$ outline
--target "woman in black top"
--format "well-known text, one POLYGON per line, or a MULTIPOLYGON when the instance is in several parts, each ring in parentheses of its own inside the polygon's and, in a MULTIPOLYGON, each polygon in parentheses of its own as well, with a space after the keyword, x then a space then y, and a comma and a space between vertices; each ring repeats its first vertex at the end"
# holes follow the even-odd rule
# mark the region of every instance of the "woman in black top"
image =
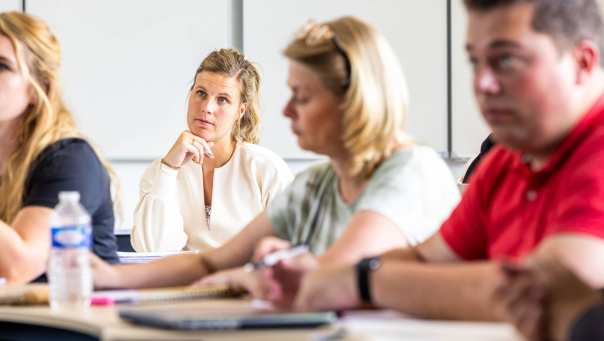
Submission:
POLYGON ((115 238, 113 233, 114 213, 110 187, 111 181, 109 165, 101 160, 93 148, 83 139, 62 99, 58 80, 60 60, 60 47, 58 41, 44 22, 29 15, 18 12, 0 12, 0 277, 4 277, 10 282, 28 282, 44 273, 50 246, 50 229, 52 210, 57 203, 59 191, 79 191, 82 203, 91 216, 93 228, 93 251, 110 262, 117 262, 115 238))

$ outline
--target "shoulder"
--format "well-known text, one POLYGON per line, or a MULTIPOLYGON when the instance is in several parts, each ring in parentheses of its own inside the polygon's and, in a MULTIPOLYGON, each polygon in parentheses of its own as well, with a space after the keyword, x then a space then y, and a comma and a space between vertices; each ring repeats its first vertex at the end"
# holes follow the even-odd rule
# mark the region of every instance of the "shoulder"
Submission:
POLYGON ((514 174, 523 168, 522 163, 522 157, 520 153, 509 149, 501 145, 495 145, 492 149, 481 161, 477 166, 469 180, 469 187, 464 194, 464 197, 472 198, 470 200, 478 200, 482 205, 486 205, 492 200, 493 196, 498 194, 503 183, 506 183, 510 177, 514 177, 514 174), (471 188, 477 188, 474 190, 471 188))
MULTIPOLYGON (((576 166, 585 165, 591 167, 600 167, 604 165, 604 125, 600 125, 593 128, 593 131, 588 134, 572 152, 572 154, 568 161, 569 165, 576 166)), ((601 174, 601 168, 596 168, 594 172, 601 174)))
POLYGON ((51 172, 54 170, 65 172, 77 172, 78 170, 92 172, 96 169, 102 169, 100 161, 89 143, 82 139, 78 138, 66 138, 58 141, 48 146, 41 152, 32 165, 30 173, 51 172))
POLYGON ((316 192, 326 184, 329 183, 335 179, 335 173, 330 163, 328 162, 320 162, 310 166, 306 169, 296 174, 290 188, 296 192, 316 192))
POLYGON ((440 156, 430 148, 421 146, 414 145, 399 150, 395 152, 388 158, 382 162, 371 176, 368 185, 367 193, 377 193, 383 191, 391 191, 408 193, 422 191, 422 186, 426 181, 442 183, 445 181, 453 182, 449 169, 440 156))
MULTIPOLYGON (((275 228, 279 229, 283 228, 296 217, 300 217, 302 214, 306 215, 307 211, 312 203, 317 201, 321 194, 330 188, 329 184, 333 184, 335 173, 328 162, 321 163, 312 165, 303 171, 296 174, 294 179, 279 195, 276 199, 271 202, 268 212, 270 218, 275 228)), ((283 234, 279 233, 277 234, 283 237, 283 234)))
POLYGON ((58 141, 45 148, 36 159, 30 168, 26 181, 26 193, 23 205, 40 205, 50 207, 56 205, 57 196, 60 191, 71 190, 80 191, 81 201, 89 212, 95 212, 104 203, 110 200, 109 187, 110 182, 109 175, 101 163, 92 147, 86 141, 81 139, 70 138, 58 141))
POLYGON ((283 159, 275 153, 267 148, 257 145, 245 142, 239 144, 238 149, 239 147, 241 157, 246 159, 252 161, 263 164, 272 165, 278 164, 281 165, 286 165, 283 159))
POLYGON ((507 174, 511 168, 518 165, 521 160, 521 155, 517 152, 508 149, 501 145, 495 145, 489 153, 485 155, 479 164, 477 169, 475 171, 475 175, 471 178, 480 178, 486 175, 490 178, 495 178, 499 174, 507 174))
POLYGON ((279 173, 291 173, 285 161, 275 153, 264 147, 257 145, 243 142, 239 144, 238 148, 239 150, 239 157, 244 164, 251 166, 260 171, 271 171, 279 173))
POLYGON ((391 155, 388 159, 384 160, 381 165, 377 168, 372 178, 408 177, 410 173, 436 172, 448 169, 441 157, 429 147, 415 145, 397 151, 391 155))
POLYGON ((58 141, 46 147, 40 154, 36 160, 42 161, 46 161, 51 158, 59 156, 87 157, 91 157, 97 160, 96 154, 90 145, 86 140, 79 138, 67 138, 58 141))
POLYGON ((297 174, 295 178, 299 181, 301 180, 307 182, 316 182, 327 177, 336 176, 331 165, 328 161, 322 161, 312 165, 297 174))
POLYGON ((431 166, 446 166, 446 165, 441 156, 436 153, 433 149, 426 146, 414 145, 408 152, 411 154, 409 163, 416 165, 431 166))

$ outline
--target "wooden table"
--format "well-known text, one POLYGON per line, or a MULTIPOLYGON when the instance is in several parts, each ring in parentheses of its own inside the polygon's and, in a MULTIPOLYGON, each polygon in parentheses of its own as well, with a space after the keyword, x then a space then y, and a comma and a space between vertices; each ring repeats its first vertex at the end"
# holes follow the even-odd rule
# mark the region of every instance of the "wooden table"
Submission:
MULTIPOLYGON (((134 326, 119 319, 115 307, 92 307, 86 311, 55 312, 48 307, 5 307, 0 307, 0 339, 21 340, 242 340, 284 340, 288 341, 309 340, 408 340, 486 341, 515 341, 520 339, 511 326, 500 323, 476 323, 433 321, 413 319, 397 313, 380 311, 366 312, 355 312, 345 315, 336 325, 314 329, 303 329, 220 331, 179 332, 134 326)), ((166 304, 146 304, 145 307, 167 309, 181 308, 186 309, 197 309, 202 312, 247 311, 256 309, 252 301, 241 299, 207 299, 166 304)))

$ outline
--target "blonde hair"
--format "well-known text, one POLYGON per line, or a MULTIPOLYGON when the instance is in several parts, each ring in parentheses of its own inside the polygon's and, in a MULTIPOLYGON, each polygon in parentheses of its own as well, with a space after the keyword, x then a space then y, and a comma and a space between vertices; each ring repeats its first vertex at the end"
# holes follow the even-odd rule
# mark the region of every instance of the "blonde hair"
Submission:
POLYGON ((306 24, 284 51, 284 56, 303 64, 316 72, 327 87, 336 95, 342 97, 343 127, 341 134, 341 141, 351 157, 349 172, 351 176, 362 178, 370 177, 383 160, 387 159, 399 146, 412 140, 405 134, 405 121, 408 109, 408 97, 406 83, 399 63, 392 49, 383 36, 368 24, 354 17, 342 17, 331 21, 319 24, 312 22, 306 24))
MULTIPOLYGON (((10 224, 22 207, 26 178, 29 173, 31 165, 46 147, 62 139, 72 137, 84 138, 76 127, 73 117, 63 101, 58 79, 61 54, 60 44, 55 36, 43 21, 30 15, 14 11, 0 13, 0 34, 8 38, 15 51, 19 71, 29 83, 34 92, 33 101, 22 115, 22 120, 16 135, 16 148, 6 161, 4 172, 0 177, 0 209, 0 219, 10 224)), ((101 162, 110 175, 112 186, 112 196, 117 219, 121 211, 117 198, 119 189, 116 175, 107 161, 99 155, 101 162)), ((97 149, 93 147, 98 156, 97 149)))
POLYGON ((254 143, 259 143, 259 126, 260 122, 259 107, 259 103, 261 76, 257 68, 252 62, 248 61, 242 53, 235 49, 229 48, 212 51, 201 63, 196 71, 194 79, 203 71, 225 74, 231 77, 236 77, 240 84, 241 102, 246 104, 246 111, 241 118, 237 122, 232 132, 232 139, 236 141, 254 143))

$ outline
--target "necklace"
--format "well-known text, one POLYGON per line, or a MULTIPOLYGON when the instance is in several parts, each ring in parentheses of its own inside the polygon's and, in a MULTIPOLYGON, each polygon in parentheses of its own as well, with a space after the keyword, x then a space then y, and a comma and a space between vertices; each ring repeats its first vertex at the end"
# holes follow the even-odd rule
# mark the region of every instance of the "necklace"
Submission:
POLYGON ((212 229, 210 227, 211 207, 210 205, 205 205, 205 217, 207 224, 208 230, 212 229))

